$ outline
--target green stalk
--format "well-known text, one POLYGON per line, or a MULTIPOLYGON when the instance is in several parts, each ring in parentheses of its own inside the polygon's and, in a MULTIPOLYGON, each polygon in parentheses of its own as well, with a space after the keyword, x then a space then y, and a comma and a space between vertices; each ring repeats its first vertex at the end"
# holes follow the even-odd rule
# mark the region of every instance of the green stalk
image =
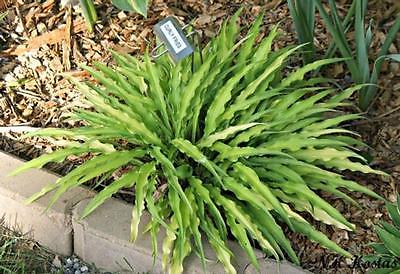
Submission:
MULTIPOLYGON (((356 1, 353 1, 345 18, 343 22, 344 29, 345 33, 345 35, 350 27, 351 20, 355 12, 356 1)), ((335 41, 332 41, 329 46, 327 52, 324 57, 324 59, 332 58, 333 54, 337 51, 337 47, 335 43, 335 41)))
POLYGON ((382 66, 383 62, 385 58, 381 58, 387 54, 389 48, 396 36, 396 35, 400 30, 400 15, 396 20, 394 24, 389 31, 379 53, 375 63, 374 70, 369 81, 370 83, 375 84, 366 87, 360 91, 359 102, 360 107, 362 110, 366 110, 374 98, 376 94, 377 90, 377 85, 376 87, 377 82, 382 66))
POLYGON ((313 0, 300 0, 302 1, 294 0, 288 0, 288 5, 291 15, 293 18, 298 38, 300 44, 306 44, 304 47, 306 51, 304 55, 304 63, 311 63, 315 54, 314 39, 315 17, 315 4, 313 0))
POLYGON ((358 82, 359 76, 360 74, 359 69, 355 61, 352 57, 352 53, 349 45, 347 41, 344 33, 344 29, 337 15, 336 8, 334 2, 330 1, 330 5, 334 17, 333 21, 323 6, 320 0, 315 0, 315 3, 326 26, 341 54, 344 58, 348 58, 346 63, 355 81, 358 82))
POLYGON ((355 27, 355 31, 356 53, 356 60, 359 68, 360 76, 358 83, 367 83, 370 77, 369 66, 367 47, 367 44, 365 36, 364 18, 365 14, 366 6, 367 2, 363 0, 356 0, 355 27))
POLYGON ((80 0, 80 2, 82 10, 83 15, 87 24, 88 30, 89 32, 93 32, 94 28, 94 24, 95 24, 98 18, 97 15, 93 0, 80 0))
POLYGON ((7 10, 6 12, 4 12, 0 13, 0 22, 3 21, 8 14, 7 10))

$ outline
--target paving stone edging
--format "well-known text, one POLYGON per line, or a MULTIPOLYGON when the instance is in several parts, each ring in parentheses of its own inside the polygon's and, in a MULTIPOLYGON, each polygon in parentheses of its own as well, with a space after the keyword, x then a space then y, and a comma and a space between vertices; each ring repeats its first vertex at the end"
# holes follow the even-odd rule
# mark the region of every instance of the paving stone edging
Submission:
MULTIPOLYGON (((35 240, 57 253, 63 255, 70 255, 74 253, 87 262, 93 263, 98 267, 107 271, 123 273, 140 273, 144 272, 157 273, 162 273, 160 256, 153 265, 151 242, 149 235, 140 233, 136 243, 132 244, 129 240, 130 221, 132 206, 124 202, 111 198, 85 219, 80 219, 80 213, 94 193, 84 188, 77 188, 65 193, 45 214, 44 212, 52 195, 47 195, 30 205, 25 205, 25 200, 46 185, 54 182, 60 177, 43 170, 31 170, 15 177, 7 177, 9 173, 24 162, 19 159, 0 151, 0 217, 4 215, 8 223, 18 225, 23 232, 31 232, 35 240)), ((255 250, 256 254, 259 259, 261 272, 254 269, 249 263, 244 252, 236 243, 230 242, 229 244, 236 258, 234 263, 239 273, 268 273, 296 274, 309 273, 287 262, 282 262, 278 264, 272 260, 264 260, 261 251, 255 250)), ((215 256, 209 245, 205 243, 204 245, 206 256, 209 260, 207 267, 207 273, 224 274, 222 266, 216 262, 215 256)), ((185 273, 203 273, 199 259, 194 254, 185 260, 185 273)), ((140 230, 142 231, 149 218, 146 213, 142 219, 140 230)), ((161 231, 158 242, 159 254, 161 254, 163 231, 161 231)))

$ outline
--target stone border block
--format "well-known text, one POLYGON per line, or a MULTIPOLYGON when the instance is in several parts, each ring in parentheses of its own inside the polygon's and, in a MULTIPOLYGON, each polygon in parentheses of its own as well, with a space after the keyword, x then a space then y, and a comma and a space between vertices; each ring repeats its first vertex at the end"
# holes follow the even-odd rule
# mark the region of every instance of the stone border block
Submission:
POLYGON ((14 177, 9 177, 8 174, 21 165, 23 161, 0 151, 0 217, 4 215, 6 222, 11 225, 15 225, 19 227, 23 233, 32 233, 33 238, 41 244, 61 255, 71 255, 73 251, 73 235, 71 217, 72 207, 80 201, 92 195, 91 192, 83 188, 74 189, 63 195, 46 213, 45 210, 50 202, 51 195, 46 195, 30 205, 25 204, 25 200, 48 184, 56 182, 59 177, 43 170, 30 170, 14 177))
MULTIPOLYGON (((51 198, 51 193, 46 195, 29 205, 25 205, 25 200, 48 184, 56 182, 59 177, 43 170, 31 170, 13 178, 7 175, 24 162, 0 151, 0 217, 4 215, 7 223, 19 226, 24 233, 32 233, 34 239, 51 250, 61 255, 71 255, 73 252, 87 262, 93 263, 102 270, 123 273, 162 273, 161 261, 162 247, 162 240, 166 232, 161 230, 158 239, 158 255, 153 266, 151 238, 149 234, 142 234, 144 228, 150 219, 148 212, 143 215, 138 238, 134 245, 129 240, 132 206, 122 201, 112 198, 108 200, 89 216, 81 221, 80 214, 88 202, 88 198, 93 196, 93 192, 81 187, 75 188, 62 195, 52 208, 45 212, 51 198)), ((256 255, 259 259, 261 273, 251 266, 244 251, 234 242, 228 243, 235 256, 233 263, 239 273, 250 274, 256 273, 267 274, 300 274, 309 273, 287 262, 278 263, 274 261, 264 259, 261 251, 255 250, 256 255)), ((208 260, 206 273, 215 274, 225 273, 222 265, 217 262, 215 254, 208 243, 204 242, 205 255, 208 260)), ((185 260, 185 273, 204 273, 199 260, 197 256, 193 254, 185 260)))
MULTIPOLYGON (((124 202, 111 198, 98 208, 90 215, 84 219, 80 219, 80 214, 87 204, 89 200, 81 201, 74 209, 72 218, 74 233, 74 241, 75 253, 85 261, 93 263, 99 268, 120 273, 162 273, 161 263, 162 245, 162 240, 165 234, 162 230, 158 238, 158 256, 153 267, 152 249, 150 235, 141 233, 150 219, 148 213, 142 216, 138 239, 134 244, 129 241, 131 216, 132 206, 124 202)), ((307 272, 287 262, 282 262, 278 264, 272 260, 264 259, 261 251, 256 250, 256 255, 259 259, 261 273, 251 266, 246 254, 235 242, 229 242, 230 247, 234 254, 236 259, 233 263, 239 273, 252 274, 258 273, 265 274, 276 274, 280 273, 291 274, 303 274, 307 272)), ((225 273, 221 264, 217 263, 216 257, 208 243, 204 243, 205 255, 209 261, 207 265, 207 273, 214 274, 225 273)), ((186 259, 184 268, 186 273, 204 273, 201 266, 200 261, 196 255, 193 254, 186 259)))

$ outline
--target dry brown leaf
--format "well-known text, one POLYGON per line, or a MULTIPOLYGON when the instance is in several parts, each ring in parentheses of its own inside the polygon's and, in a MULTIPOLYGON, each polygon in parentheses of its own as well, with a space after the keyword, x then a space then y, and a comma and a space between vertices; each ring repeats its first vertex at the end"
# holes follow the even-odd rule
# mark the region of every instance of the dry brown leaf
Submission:
MULTIPOLYGON (((30 39, 27 44, 8 49, 4 51, 0 54, 4 56, 17 55, 21 55, 34 49, 37 49, 46 44, 51 45, 59 43, 67 39, 67 34, 68 34, 66 26, 49 32, 48 32, 36 37, 30 39)), ((73 32, 78 33, 84 31, 86 28, 85 22, 82 20, 77 20, 73 26, 73 32)))

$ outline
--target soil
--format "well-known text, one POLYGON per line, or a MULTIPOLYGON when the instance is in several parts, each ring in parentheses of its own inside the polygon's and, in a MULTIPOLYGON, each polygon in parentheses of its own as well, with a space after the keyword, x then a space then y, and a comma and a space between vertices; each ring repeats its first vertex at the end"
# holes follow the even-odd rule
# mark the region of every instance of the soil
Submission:
MULTIPOLYGON (((92 34, 88 32, 77 6, 61 6, 65 1, 48 0, 44 1, 10 1, 7 19, 0 26, 0 75, 0 149, 13 153, 25 159, 30 159, 57 148, 57 144, 38 138, 21 138, 20 130, 41 127, 74 127, 80 125, 64 119, 73 108, 82 106, 81 95, 59 74, 64 73, 83 79, 89 76, 79 68, 78 64, 91 64, 98 61, 108 64, 112 62, 108 48, 138 55, 143 54, 147 48, 155 48, 155 40, 152 29, 153 25, 166 16, 174 15, 183 23, 191 23, 199 31, 203 44, 217 33, 222 22, 243 5, 244 10, 240 18, 240 24, 245 27, 261 12, 266 13, 263 32, 267 32, 271 26, 279 22, 282 34, 274 46, 279 47, 297 42, 285 0, 266 1, 258 0, 237 1, 217 0, 152 0, 147 20, 137 14, 123 12, 112 6, 111 1, 95 1, 99 19, 92 34)), ((365 185, 389 200, 394 201, 399 189, 400 175, 400 63, 384 63, 379 83, 379 96, 365 114, 365 119, 344 126, 359 133, 370 148, 361 151, 371 159, 371 165, 392 175, 388 180, 377 176, 358 174, 348 174, 349 177, 365 185)), ((354 232, 343 231, 315 222, 315 226, 340 245, 354 254, 365 254, 372 251, 365 244, 377 240, 373 227, 381 220, 387 220, 384 203, 357 193, 351 195, 360 203, 361 208, 357 208, 331 196, 320 193, 358 227, 354 232)), ((287 232, 302 262, 302 267, 315 273, 365 273, 365 269, 353 261, 346 261, 305 238, 287 232)), ((379 48, 400 7, 398 0, 374 0, 369 2, 368 17, 374 20, 371 60, 379 52, 379 48)), ((317 52, 321 57, 329 44, 329 36, 318 18, 316 28, 317 52)), ((344 66, 339 64, 323 72, 341 83, 348 82, 349 76, 344 66)), ((48 166, 59 173, 65 174, 85 159, 70 158, 68 162, 48 166)), ((390 48, 390 53, 400 53, 400 34, 390 48)), ((350 1, 337 1, 342 13, 350 1)), ((132 198, 132 193, 126 192, 119 195, 128 200, 132 198)), ((348 111, 360 112, 356 107, 348 111)))

